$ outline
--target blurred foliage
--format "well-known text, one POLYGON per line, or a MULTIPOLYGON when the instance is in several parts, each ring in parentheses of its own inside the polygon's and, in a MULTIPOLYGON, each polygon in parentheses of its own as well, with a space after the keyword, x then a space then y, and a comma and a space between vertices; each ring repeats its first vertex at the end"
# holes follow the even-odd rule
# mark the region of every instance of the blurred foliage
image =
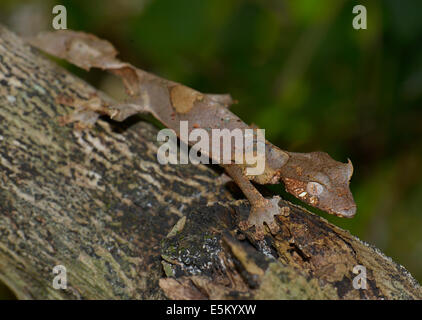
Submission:
MULTIPOLYGON (((266 1, 250 0, 161 0, 27 1, 4 1, 0 2, 0 19, 14 30, 25 34, 51 28, 51 10, 54 4, 66 5, 68 15, 68 28, 90 32, 109 40, 119 49, 121 59, 159 75, 185 84, 204 92, 230 93, 240 102, 231 109, 244 120, 266 129, 266 137, 275 144, 290 151, 306 152, 322 149, 340 161, 353 160, 355 171, 351 185, 358 207, 355 219, 346 220, 318 212, 327 219, 380 248, 384 252, 403 265, 418 279, 422 281, 422 210, 420 206, 422 198, 422 18, 422 0, 373 0, 369 1, 333 0, 270 0, 266 1), (368 30, 355 30, 352 26, 352 7, 358 4, 366 5, 368 15, 368 30), (31 12, 30 19, 24 14, 25 10, 31 12)), ((72 69, 92 83, 116 96, 122 89, 116 80, 101 72, 86 73, 72 69)), ((272 188, 292 200, 280 187, 272 188)))

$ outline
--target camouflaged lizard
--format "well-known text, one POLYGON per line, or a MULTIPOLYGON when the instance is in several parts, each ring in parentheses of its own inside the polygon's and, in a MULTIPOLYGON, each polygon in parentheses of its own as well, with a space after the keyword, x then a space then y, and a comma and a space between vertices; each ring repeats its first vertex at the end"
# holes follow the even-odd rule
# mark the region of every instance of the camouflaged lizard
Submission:
MULTIPOLYGON (((230 111, 228 107, 234 102, 228 94, 204 94, 178 83, 161 78, 116 59, 117 51, 110 43, 89 34, 67 30, 54 32, 43 33, 29 40, 31 44, 52 55, 65 59, 74 64, 87 70, 94 67, 108 71, 122 78, 128 94, 131 98, 130 102, 117 105, 109 105, 97 97, 86 102, 70 101, 77 111, 67 117, 65 123, 76 121, 83 124, 94 124, 100 114, 105 114, 119 122, 136 113, 150 113, 167 127, 172 129, 179 135, 180 121, 188 120, 190 133, 194 128, 213 129, 243 129, 251 128, 230 111)), ((263 224, 274 226, 274 216, 281 213, 278 196, 268 199, 263 197, 250 181, 260 184, 276 184, 283 182, 287 191, 305 203, 334 215, 351 218, 355 215, 356 205, 349 187, 349 182, 353 172, 352 162, 342 163, 334 160, 325 152, 297 153, 285 151, 267 141, 265 141, 265 169, 263 175, 249 176, 245 174, 246 165, 234 164, 222 165, 230 176, 234 180, 251 203, 251 210, 248 220, 241 224, 242 229, 255 226, 257 233, 262 232, 263 224)))

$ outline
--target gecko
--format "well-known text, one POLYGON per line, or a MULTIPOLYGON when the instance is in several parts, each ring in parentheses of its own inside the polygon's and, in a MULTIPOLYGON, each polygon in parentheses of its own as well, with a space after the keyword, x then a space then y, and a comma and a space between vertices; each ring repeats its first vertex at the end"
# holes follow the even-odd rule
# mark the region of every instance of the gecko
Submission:
MULTIPOLYGON (((229 106, 235 102, 229 94, 205 94, 179 83, 162 78, 116 58, 117 52, 111 43, 90 34, 68 30, 61 30, 53 32, 44 32, 27 40, 30 44, 49 54, 66 60, 84 69, 99 68, 108 71, 122 79, 130 100, 119 104, 110 104, 97 97, 84 102, 64 101, 58 102, 72 105, 75 109, 74 113, 66 117, 65 123, 78 122, 88 126, 94 124, 100 115, 109 115, 113 120, 122 121, 136 113, 150 113, 165 126, 174 130, 180 139, 179 123, 187 120, 189 132, 198 127, 208 130, 215 129, 246 129, 251 127, 230 111, 229 106)), ((256 188, 253 183, 262 184, 276 184, 283 183, 287 192, 311 206, 340 217, 352 218, 356 212, 356 205, 349 187, 350 180, 353 173, 353 166, 350 160, 346 163, 336 161, 324 152, 301 153, 285 151, 265 140, 265 168, 263 173, 258 175, 245 175, 246 165, 234 163, 221 165, 239 187, 251 204, 251 208, 248 219, 240 224, 241 229, 255 228, 257 238, 262 238, 264 223, 271 228, 276 228, 274 216, 282 214, 279 204, 280 197, 265 198, 256 188)))

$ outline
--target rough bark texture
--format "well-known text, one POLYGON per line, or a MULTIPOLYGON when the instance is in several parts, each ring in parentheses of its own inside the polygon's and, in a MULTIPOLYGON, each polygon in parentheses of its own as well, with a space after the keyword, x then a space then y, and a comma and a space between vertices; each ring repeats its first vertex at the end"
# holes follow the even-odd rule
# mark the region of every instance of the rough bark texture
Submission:
POLYGON ((290 215, 277 218, 282 230, 276 234, 267 234, 264 241, 255 242, 251 234, 238 230, 238 222, 247 216, 249 209, 247 201, 236 201, 209 167, 188 165, 159 165, 156 160, 156 129, 144 121, 131 121, 121 124, 99 121, 93 130, 78 131, 69 126, 60 126, 57 118, 72 111, 56 102, 56 96, 64 94, 87 100, 96 90, 46 59, 15 35, 0 25, 0 278, 22 299, 64 298, 186 299, 230 298, 271 299, 422 299, 422 291, 419 285, 405 269, 385 256, 378 250, 304 209, 283 201, 282 206, 290 208, 290 215), (66 291, 53 289, 53 268, 57 264, 67 268, 68 284, 66 291), (353 267, 359 264, 367 268, 368 281, 366 290, 353 289, 353 267))

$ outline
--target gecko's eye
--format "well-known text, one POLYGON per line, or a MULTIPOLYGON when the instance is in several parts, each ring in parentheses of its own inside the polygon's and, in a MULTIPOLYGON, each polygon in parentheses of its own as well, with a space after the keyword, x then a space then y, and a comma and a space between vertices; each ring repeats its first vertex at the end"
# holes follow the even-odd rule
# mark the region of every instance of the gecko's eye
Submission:
POLYGON ((324 190, 324 186, 317 182, 309 182, 307 185, 307 191, 310 195, 315 196, 319 196, 324 190))

